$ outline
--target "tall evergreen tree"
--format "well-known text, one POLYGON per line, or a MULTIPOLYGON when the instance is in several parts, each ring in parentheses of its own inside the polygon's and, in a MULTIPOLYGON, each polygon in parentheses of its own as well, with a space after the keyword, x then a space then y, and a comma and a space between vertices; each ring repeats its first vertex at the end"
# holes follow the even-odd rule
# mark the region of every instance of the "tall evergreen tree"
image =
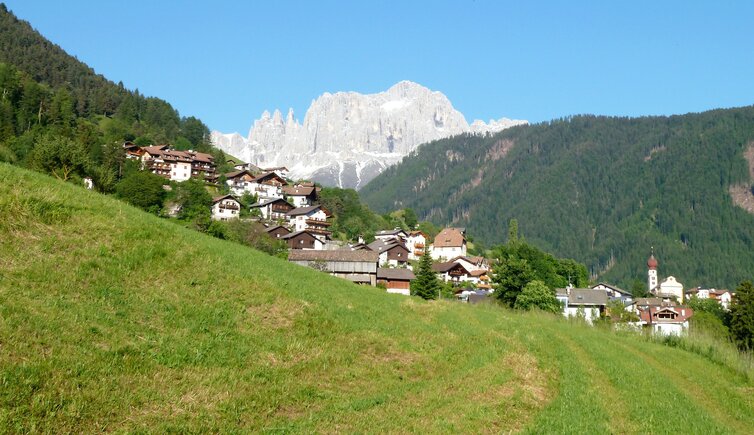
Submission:
POLYGON ((432 262, 429 250, 427 250, 420 260, 418 270, 416 274, 416 278, 411 282, 410 287, 411 293, 412 295, 421 297, 426 300, 437 298, 442 285, 436 274, 432 269, 432 262))
POLYGON ((754 350, 754 286, 751 281, 744 281, 736 288, 736 297, 731 306, 731 318, 730 331, 738 345, 742 349, 754 350))

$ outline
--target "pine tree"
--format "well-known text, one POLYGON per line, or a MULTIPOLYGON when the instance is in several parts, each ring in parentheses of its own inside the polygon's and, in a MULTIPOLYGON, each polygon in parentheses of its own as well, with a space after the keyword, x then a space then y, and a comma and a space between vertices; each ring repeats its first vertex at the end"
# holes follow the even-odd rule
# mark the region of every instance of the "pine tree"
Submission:
POLYGON ((731 313, 730 330, 733 337, 741 349, 754 349, 754 286, 751 281, 744 281, 736 288, 736 296, 731 307, 731 313))
POLYGON ((411 282, 410 287, 412 295, 421 297, 426 300, 438 298, 437 297, 441 287, 441 284, 436 274, 432 269, 432 261, 428 249, 420 260, 418 270, 416 274, 416 278, 411 282))

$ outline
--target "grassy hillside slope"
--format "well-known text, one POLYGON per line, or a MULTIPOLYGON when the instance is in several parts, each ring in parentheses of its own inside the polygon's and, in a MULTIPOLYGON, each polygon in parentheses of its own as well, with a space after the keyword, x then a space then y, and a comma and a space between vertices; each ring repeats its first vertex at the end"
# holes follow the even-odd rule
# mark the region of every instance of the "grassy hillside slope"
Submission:
POLYGON ((115 200, 16 167, 0 164, 0 427, 11 432, 176 431, 228 430, 499 432, 518 430, 533 432, 690 432, 703 433, 751 432, 754 419, 754 385, 734 372, 691 353, 540 316, 514 314, 500 309, 425 302, 362 287, 272 258, 247 248, 211 238, 148 215, 115 200))
POLYGON ((621 118, 585 115, 528 126, 514 127, 493 136, 459 136, 427 144, 373 180, 359 192, 366 203, 380 212, 411 206, 421 218, 468 228, 475 239, 495 243, 505 242, 508 220, 517 218, 521 233, 531 242, 546 251, 585 263, 593 274, 629 289, 634 279, 646 280, 646 260, 653 245, 664 277, 673 275, 687 287, 703 286, 735 288, 742 280, 751 279, 754 266, 754 217, 734 204, 728 189, 738 185, 745 194, 753 184, 743 152, 754 144, 754 106, 667 117, 621 118))

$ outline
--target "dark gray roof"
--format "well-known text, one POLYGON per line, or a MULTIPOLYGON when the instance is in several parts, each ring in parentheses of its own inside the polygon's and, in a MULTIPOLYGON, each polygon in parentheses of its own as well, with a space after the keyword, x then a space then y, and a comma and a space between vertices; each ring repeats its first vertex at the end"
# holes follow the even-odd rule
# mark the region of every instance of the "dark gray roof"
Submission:
POLYGON ((289 261, 331 261, 354 262, 370 262, 375 263, 379 261, 379 256, 376 252, 361 250, 354 251, 350 250, 291 250, 288 257, 289 261))
POLYGON ((307 214, 320 208, 319 204, 313 206, 303 207, 299 207, 292 210, 287 213, 286 212, 286 216, 295 216, 307 214))
POLYGON ((396 246, 399 246, 407 250, 408 250, 403 243, 395 239, 385 240, 378 239, 373 242, 367 245, 369 249, 380 253, 391 249, 396 246))
POLYGON ((607 305, 608 300, 606 291, 602 290, 585 289, 571 288, 568 300, 568 305, 607 305))
POLYGON ((277 225, 270 227, 265 230, 267 232, 271 232, 279 228, 281 228, 289 232, 290 234, 290 230, 286 227, 281 225, 277 225))
POLYGON ((410 269, 378 268, 377 271, 377 278, 380 279, 403 280, 412 280, 416 277, 410 269))
POLYGON ((300 230, 302 231, 293 232, 280 237, 280 239, 286 240, 297 236, 303 234, 307 234, 321 241, 316 235, 306 230, 300 230))

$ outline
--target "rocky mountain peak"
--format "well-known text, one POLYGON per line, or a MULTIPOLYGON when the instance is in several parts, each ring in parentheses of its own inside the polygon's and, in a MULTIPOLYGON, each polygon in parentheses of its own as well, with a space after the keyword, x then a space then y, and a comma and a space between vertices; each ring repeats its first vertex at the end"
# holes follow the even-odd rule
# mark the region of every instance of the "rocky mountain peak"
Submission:
POLYGON ((254 122, 244 143, 239 142, 238 137, 212 132, 212 138, 216 146, 237 157, 260 166, 287 166, 295 178, 307 178, 329 185, 358 188, 364 185, 388 166, 396 163, 422 143, 462 133, 483 134, 527 122, 503 119, 486 123, 477 120, 470 126, 461 113, 455 110, 445 95, 410 81, 400 81, 386 91, 374 94, 362 94, 354 92, 325 93, 313 101, 305 115, 303 124, 298 123, 291 108, 284 121, 280 110, 275 110, 271 116, 267 110, 254 122))

